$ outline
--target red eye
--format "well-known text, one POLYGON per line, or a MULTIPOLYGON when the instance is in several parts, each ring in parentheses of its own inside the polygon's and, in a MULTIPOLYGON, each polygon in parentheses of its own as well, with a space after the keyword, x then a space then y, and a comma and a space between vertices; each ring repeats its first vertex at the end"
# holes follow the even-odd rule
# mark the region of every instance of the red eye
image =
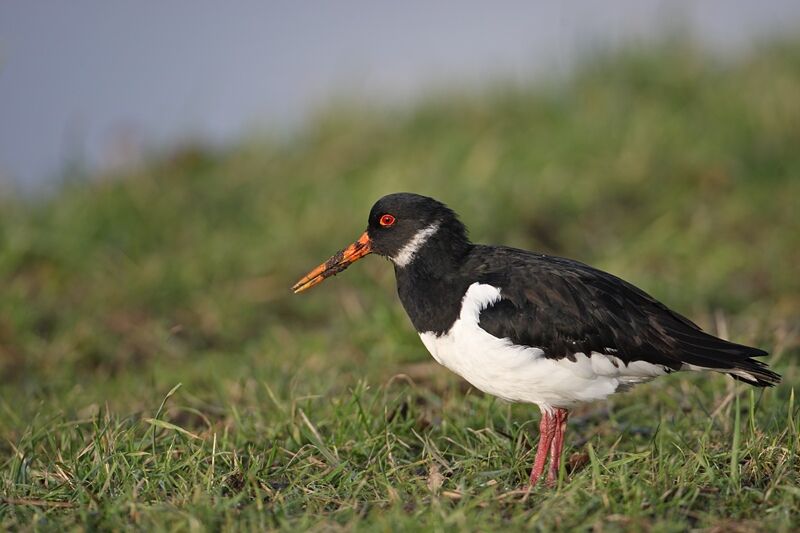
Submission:
POLYGON ((382 215, 379 221, 380 224, 385 227, 391 226, 395 223, 395 219, 396 220, 394 216, 390 214, 385 214, 383 215, 382 215))

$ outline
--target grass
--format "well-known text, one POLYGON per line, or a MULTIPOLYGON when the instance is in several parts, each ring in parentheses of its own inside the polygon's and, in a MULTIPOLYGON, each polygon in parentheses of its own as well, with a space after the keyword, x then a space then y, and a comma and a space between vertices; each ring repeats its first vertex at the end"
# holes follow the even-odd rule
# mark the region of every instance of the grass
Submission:
POLYGON ((69 178, 52 197, 24 201, 7 194, 0 205, 0 529, 279 529, 454 530, 535 529, 788 531, 800 524, 800 412, 797 401, 800 307, 800 218, 796 212, 800 193, 800 44, 786 41, 726 64, 677 43, 588 59, 569 81, 437 96, 406 110, 335 108, 316 118, 290 141, 254 137, 222 151, 193 146, 162 154, 121 174, 69 178), (756 390, 717 375, 676 374, 574 412, 567 435, 567 458, 557 490, 537 488, 526 500, 520 495, 535 449, 538 414, 531 406, 507 404, 481 394, 430 361, 396 299, 391 267, 373 257, 300 297, 288 291, 295 279, 359 234, 375 198, 400 189, 437 196, 463 215, 475 241, 509 244, 582 259, 628 279, 720 335, 766 348, 785 381, 773 390, 756 390))

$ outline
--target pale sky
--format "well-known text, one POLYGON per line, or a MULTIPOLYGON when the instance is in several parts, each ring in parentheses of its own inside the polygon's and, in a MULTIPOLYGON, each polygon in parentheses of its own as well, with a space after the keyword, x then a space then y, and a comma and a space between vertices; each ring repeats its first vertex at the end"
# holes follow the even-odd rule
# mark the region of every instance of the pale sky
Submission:
POLYGON ((91 0, 47 1, 4 0, 0 5, 0 186, 12 183, 26 187, 54 180, 66 162, 77 158, 94 168, 113 162, 115 140, 128 136, 151 147, 164 147, 188 137, 229 143, 254 128, 276 131, 289 130, 334 96, 366 97, 375 102, 406 102, 432 88, 477 86, 499 78, 522 79, 568 74, 575 59, 588 50, 652 39, 677 26, 687 30, 700 42, 718 53, 739 53, 768 36, 800 30, 800 3, 796 0, 594 0, 538 2, 428 2, 417 0, 390 3, 361 0, 310 2, 176 0, 161 2, 91 0))

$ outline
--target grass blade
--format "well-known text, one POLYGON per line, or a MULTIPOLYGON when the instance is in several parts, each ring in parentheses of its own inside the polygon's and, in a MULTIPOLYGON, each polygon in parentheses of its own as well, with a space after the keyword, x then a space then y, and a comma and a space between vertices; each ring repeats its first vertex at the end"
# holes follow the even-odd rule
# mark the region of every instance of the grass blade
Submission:
POLYGON ((737 390, 735 398, 734 420, 733 437, 730 464, 730 472, 732 487, 737 491, 739 487, 740 475, 739 461, 740 435, 741 414, 740 413, 740 397, 737 390))
POLYGON ((155 427, 176 431, 184 435, 197 440, 202 440, 202 438, 195 434, 181 427, 166 421, 153 418, 147 418, 143 420, 155 427))

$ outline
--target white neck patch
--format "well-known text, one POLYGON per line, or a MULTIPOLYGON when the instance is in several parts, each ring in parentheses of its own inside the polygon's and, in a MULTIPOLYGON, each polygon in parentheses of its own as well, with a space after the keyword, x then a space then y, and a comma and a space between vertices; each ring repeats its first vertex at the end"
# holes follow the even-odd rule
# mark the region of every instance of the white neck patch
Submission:
POLYGON ((428 239, 438 231, 440 224, 439 222, 435 222, 418 231, 400 250, 396 255, 390 258, 394 264, 400 267, 406 267, 413 259, 418 250, 426 243, 428 239))

